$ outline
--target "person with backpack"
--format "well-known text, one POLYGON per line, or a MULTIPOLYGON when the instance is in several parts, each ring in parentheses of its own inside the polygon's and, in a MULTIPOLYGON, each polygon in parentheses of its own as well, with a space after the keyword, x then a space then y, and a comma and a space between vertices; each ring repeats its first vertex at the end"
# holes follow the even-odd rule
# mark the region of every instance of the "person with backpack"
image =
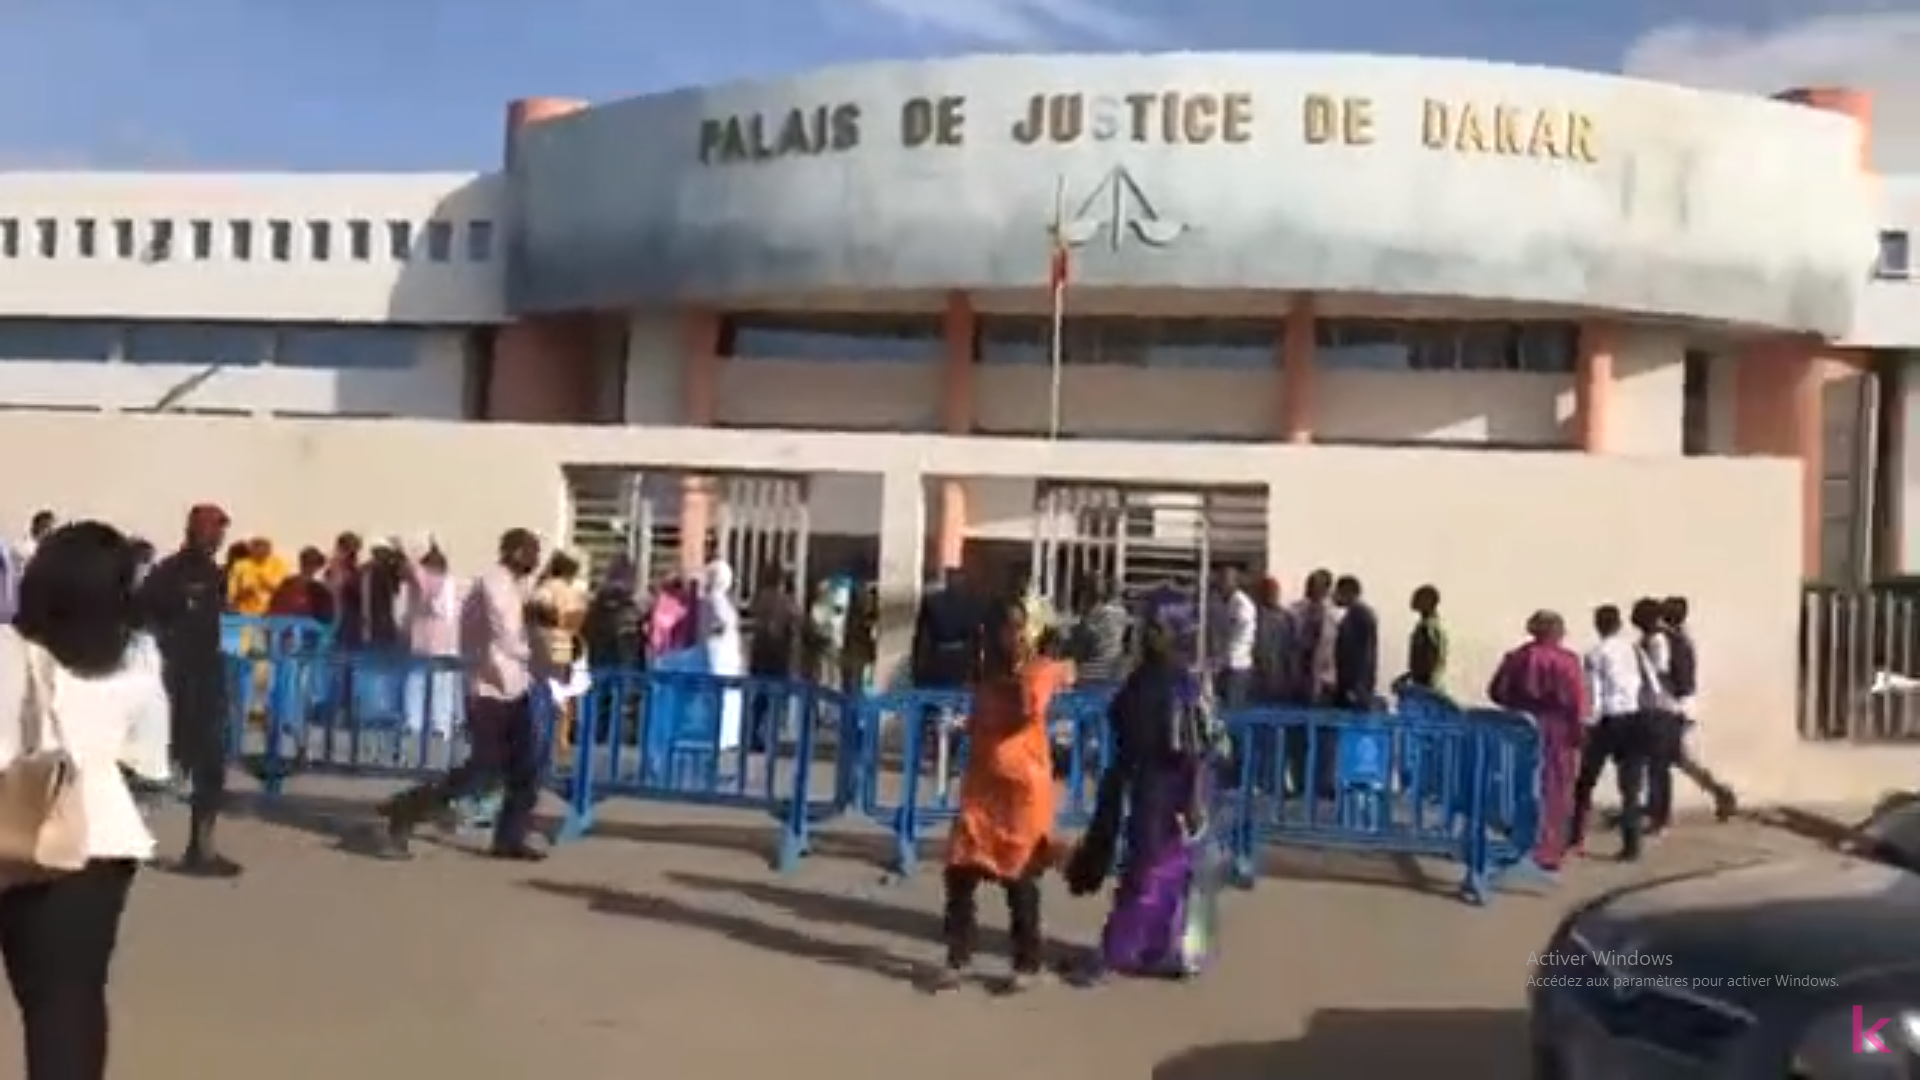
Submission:
MULTIPOLYGON (((1664 631, 1668 644, 1667 688, 1674 700, 1675 723, 1667 750, 1672 765, 1711 798, 1717 820, 1725 822, 1738 813, 1737 795, 1692 754, 1687 744, 1687 738, 1697 721, 1693 706, 1698 690, 1698 662, 1696 646, 1687 628, 1689 605, 1685 597, 1672 596, 1661 601, 1660 607, 1664 631)), ((1660 778, 1661 789, 1649 789, 1650 814, 1656 827, 1665 827, 1671 812, 1671 770, 1660 778)))
POLYGON ((1683 738, 1682 720, 1672 685, 1672 644, 1661 603, 1653 598, 1641 598, 1632 605, 1628 620, 1639 635, 1635 648, 1642 679, 1642 708, 1645 715, 1649 740, 1648 745, 1644 809, 1645 837, 1656 840, 1670 826, 1672 814, 1672 774, 1683 738))

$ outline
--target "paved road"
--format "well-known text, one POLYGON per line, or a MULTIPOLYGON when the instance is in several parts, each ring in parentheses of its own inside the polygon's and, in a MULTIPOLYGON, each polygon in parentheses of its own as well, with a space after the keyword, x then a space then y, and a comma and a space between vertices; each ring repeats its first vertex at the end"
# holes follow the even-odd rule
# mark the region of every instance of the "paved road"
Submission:
MULTIPOLYGON (((375 793, 347 788, 298 802, 345 818, 234 824, 230 845, 253 871, 237 885, 190 882, 150 872, 137 887, 115 975, 115 1076, 138 1080, 445 1076, 465 1080, 635 1080, 641 1076, 977 1080, 984 1066, 1002 1075, 1094 1080, 1151 1076, 1159 1080, 1347 1080, 1396 1068, 1496 1080, 1524 1077, 1520 1013, 1527 957, 1572 899, 1629 878, 1624 867, 1593 859, 1548 896, 1512 895, 1483 910, 1451 900, 1452 877, 1367 859, 1286 859, 1256 892, 1229 896, 1220 965, 1193 985, 1113 984, 1087 991, 1054 985, 1014 1000, 974 991, 934 1000, 911 990, 912 977, 938 956, 935 877, 890 885, 856 855, 860 842, 833 843, 793 877, 776 878, 761 861, 765 830, 720 817, 654 810, 615 819, 599 836, 534 867, 501 865, 435 846, 405 866, 367 860, 341 849, 330 830, 365 819, 355 802, 375 793)), ((1640 874, 1761 858, 1789 842, 1755 825, 1685 829, 1656 850, 1640 874)), ((1092 941, 1102 910, 1057 892, 1048 899, 1049 930, 1065 949, 1092 941)), ((0 1060, 18 1060, 18 1033, 0 1021, 0 1060)), ((177 844, 182 822, 167 819, 162 832, 177 844)))

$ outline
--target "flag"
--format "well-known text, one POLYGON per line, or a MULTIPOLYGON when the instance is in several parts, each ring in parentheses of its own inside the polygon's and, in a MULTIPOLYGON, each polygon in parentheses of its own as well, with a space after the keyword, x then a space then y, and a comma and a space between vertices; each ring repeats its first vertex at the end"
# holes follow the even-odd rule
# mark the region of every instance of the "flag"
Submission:
POLYGON ((1056 186, 1054 211, 1049 232, 1050 244, 1049 289, 1057 305, 1069 281, 1071 266, 1071 246, 1066 235, 1065 177, 1061 177, 1056 186))
POLYGON ((1049 266, 1050 320, 1049 347, 1049 410, 1048 435, 1050 439, 1058 438, 1061 425, 1065 303, 1071 267, 1071 253, 1066 232, 1066 181, 1063 175, 1057 179, 1053 219, 1050 231, 1051 246, 1049 266))

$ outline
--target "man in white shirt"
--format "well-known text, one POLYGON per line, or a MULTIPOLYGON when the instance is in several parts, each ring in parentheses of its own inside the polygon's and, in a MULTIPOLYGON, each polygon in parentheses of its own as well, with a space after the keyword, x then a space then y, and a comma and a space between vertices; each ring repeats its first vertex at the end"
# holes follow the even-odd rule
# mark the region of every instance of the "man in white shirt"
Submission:
POLYGON ((505 797, 496 819, 491 854, 497 858, 538 862, 546 853, 530 843, 531 819, 539 797, 540 733, 533 703, 537 665, 529 619, 534 575, 540 564, 540 542, 528 529, 510 529, 501 537, 498 561, 479 576, 461 606, 461 653, 468 673, 466 717, 472 744, 468 759, 440 780, 402 792, 383 806, 390 856, 406 857, 412 830, 422 821, 462 799, 485 794, 497 783, 504 783, 505 797))
POLYGON ((1606 604, 1595 611, 1594 624, 1600 640, 1583 660, 1593 712, 1574 790, 1574 817, 1570 838, 1574 851, 1582 848, 1591 811, 1593 790, 1608 763, 1614 766, 1621 805, 1618 823, 1622 845, 1620 859, 1634 862, 1640 855, 1643 837, 1642 801, 1654 736, 1644 709, 1644 656, 1626 628, 1619 607, 1606 604))
POLYGON ((1216 572, 1210 622, 1210 646, 1217 676, 1215 690, 1222 708, 1229 712, 1244 708, 1248 703, 1252 686, 1258 613, 1257 607, 1242 585, 1238 568, 1224 565, 1216 572))

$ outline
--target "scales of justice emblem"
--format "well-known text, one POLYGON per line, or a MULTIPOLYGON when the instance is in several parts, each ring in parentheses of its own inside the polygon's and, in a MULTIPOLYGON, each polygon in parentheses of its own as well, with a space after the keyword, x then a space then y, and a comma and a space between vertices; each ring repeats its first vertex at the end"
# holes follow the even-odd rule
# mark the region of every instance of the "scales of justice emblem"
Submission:
POLYGON ((1132 242, 1150 248, 1167 248, 1192 228, 1164 214, 1125 166, 1116 166, 1104 174, 1091 191, 1070 204, 1067 184, 1063 175, 1057 184, 1054 218, 1048 230, 1066 247, 1077 248, 1101 241, 1111 251, 1118 251, 1132 242))

